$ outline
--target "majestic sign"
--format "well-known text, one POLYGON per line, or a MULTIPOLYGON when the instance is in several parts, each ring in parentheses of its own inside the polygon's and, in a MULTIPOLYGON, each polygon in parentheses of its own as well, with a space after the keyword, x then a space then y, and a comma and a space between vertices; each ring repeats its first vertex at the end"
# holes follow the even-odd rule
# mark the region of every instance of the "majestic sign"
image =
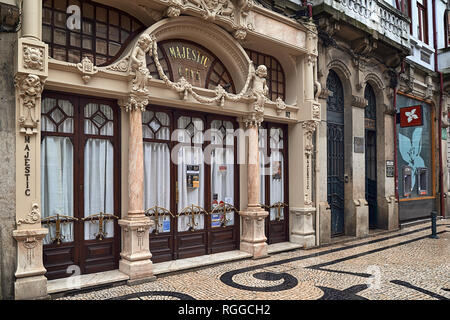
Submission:
POLYGON ((178 81, 182 76, 190 83, 195 86, 202 87, 206 87, 206 81, 212 61, 216 59, 204 49, 192 43, 178 41, 174 42, 167 42, 162 45, 164 51, 168 59, 173 75, 174 81, 178 81))
POLYGON ((234 89, 230 75, 221 62, 210 52, 206 49, 192 42, 181 40, 173 40, 163 42, 159 44, 165 57, 174 82, 178 82, 182 77, 193 86, 213 89, 220 83, 226 89, 234 89))
POLYGON ((400 109, 400 126, 402 127, 421 126, 423 123, 422 111, 422 107, 419 105, 414 106, 401 108, 400 109))

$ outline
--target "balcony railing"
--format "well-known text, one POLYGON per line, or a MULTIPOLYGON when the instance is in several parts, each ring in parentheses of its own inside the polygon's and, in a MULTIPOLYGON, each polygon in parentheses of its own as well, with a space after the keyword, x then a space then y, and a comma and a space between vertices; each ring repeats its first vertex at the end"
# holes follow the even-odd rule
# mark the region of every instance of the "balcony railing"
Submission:
POLYGON ((365 25, 366 27, 374 30, 400 45, 409 48, 409 28, 410 22, 409 18, 393 7, 382 0, 313 0, 312 2, 314 6, 323 4, 323 3, 339 11, 343 12, 348 16, 356 21, 365 25))

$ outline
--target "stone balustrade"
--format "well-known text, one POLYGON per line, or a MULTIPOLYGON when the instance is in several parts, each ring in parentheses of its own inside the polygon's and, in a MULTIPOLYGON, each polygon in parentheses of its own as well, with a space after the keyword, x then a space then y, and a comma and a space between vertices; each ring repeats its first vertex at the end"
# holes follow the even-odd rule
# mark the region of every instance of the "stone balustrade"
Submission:
POLYGON ((313 0, 312 3, 315 6, 324 4, 344 13, 351 18, 360 23, 364 24, 367 28, 375 30, 389 39, 402 46, 410 48, 409 39, 409 29, 410 21, 408 17, 384 1, 380 0, 313 0))

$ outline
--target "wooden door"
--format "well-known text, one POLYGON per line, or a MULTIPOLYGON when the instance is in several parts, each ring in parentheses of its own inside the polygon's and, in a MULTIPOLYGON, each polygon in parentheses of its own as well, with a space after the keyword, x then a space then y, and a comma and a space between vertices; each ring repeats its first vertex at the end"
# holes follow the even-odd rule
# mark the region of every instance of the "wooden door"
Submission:
POLYGON ((46 276, 50 279, 68 277, 72 272, 89 273, 110 270, 118 267, 120 236, 117 220, 120 209, 120 173, 120 147, 118 135, 119 121, 118 106, 111 100, 83 97, 46 91, 43 95, 41 120, 42 124, 41 160, 42 184, 41 195, 43 226, 49 228, 49 234, 44 241, 44 265, 47 270, 46 276))

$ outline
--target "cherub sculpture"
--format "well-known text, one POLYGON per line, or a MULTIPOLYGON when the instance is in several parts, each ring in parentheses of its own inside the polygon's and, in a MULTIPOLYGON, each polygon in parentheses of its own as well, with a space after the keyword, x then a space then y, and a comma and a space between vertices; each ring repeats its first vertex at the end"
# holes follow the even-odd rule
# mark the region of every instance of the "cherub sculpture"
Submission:
POLYGON ((131 68, 135 73, 136 75, 133 81, 133 90, 139 92, 144 92, 144 93, 148 91, 147 86, 148 82, 152 77, 146 63, 146 55, 149 51, 152 57, 152 53, 150 50, 153 44, 153 40, 151 36, 147 34, 143 34, 138 40, 138 44, 133 51, 131 57, 131 68))
POLYGON ((254 107, 255 111, 259 112, 263 112, 265 103, 269 89, 266 82, 267 71, 267 67, 264 65, 259 65, 252 75, 252 94, 256 97, 256 101, 254 103, 254 107))

